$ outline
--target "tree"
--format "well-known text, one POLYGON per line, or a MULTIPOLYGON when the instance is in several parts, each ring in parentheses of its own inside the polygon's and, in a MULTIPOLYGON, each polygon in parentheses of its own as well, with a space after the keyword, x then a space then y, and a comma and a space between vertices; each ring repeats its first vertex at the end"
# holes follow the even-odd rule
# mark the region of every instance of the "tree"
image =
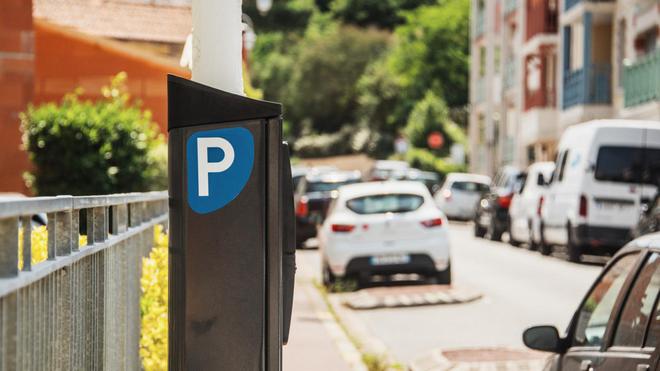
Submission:
POLYGON ((112 80, 110 86, 102 88, 103 98, 97 102, 81 101, 76 93, 68 94, 60 104, 50 103, 35 107, 29 107, 27 112, 21 115, 24 145, 34 166, 33 172, 27 176, 34 192, 40 196, 65 194, 76 195, 104 194, 122 192, 145 191, 165 187, 161 183, 166 177, 163 155, 164 141, 148 111, 143 111, 138 104, 131 104, 124 87, 127 74, 121 73, 112 80))
POLYGON ((304 40, 300 43, 286 92, 286 96, 282 97, 288 118, 293 124, 294 134, 300 134, 305 126, 314 131, 322 133, 335 132, 343 126, 357 121, 358 97, 356 83, 370 62, 378 58, 386 50, 389 40, 387 33, 373 29, 358 29, 354 27, 335 25, 316 32, 308 32, 304 40))
POLYGON ((422 148, 428 148, 427 139, 429 135, 434 132, 439 132, 444 139, 444 143, 442 147, 431 152, 438 156, 448 156, 450 147, 455 143, 466 145, 467 141, 465 135, 460 127, 451 121, 448 107, 444 101, 430 90, 425 93, 424 98, 417 103, 411 113, 405 129, 405 133, 409 141, 413 147, 422 148))
POLYGON ((265 14, 261 14, 256 7, 256 0, 244 0, 242 7, 243 12, 250 17, 254 24, 255 33, 260 34, 266 32, 297 32, 302 33, 306 28, 310 18, 316 9, 314 0, 273 0, 272 8, 265 14))
POLYGON ((403 11, 415 9, 420 6, 435 3, 435 0, 334 0, 328 4, 328 10, 332 13, 334 18, 344 23, 356 25, 362 27, 375 26, 379 28, 387 29, 391 30, 398 25, 404 23, 405 19, 401 14, 403 11))
POLYGON ((412 108, 412 103, 422 98, 426 91, 430 89, 438 93, 450 107, 458 107, 466 105, 468 101, 469 45, 469 0, 445 0, 436 5, 420 7, 406 14, 406 23, 396 28, 395 32, 397 42, 388 59, 388 66, 391 72, 399 76, 402 86, 406 91, 408 109, 412 108))

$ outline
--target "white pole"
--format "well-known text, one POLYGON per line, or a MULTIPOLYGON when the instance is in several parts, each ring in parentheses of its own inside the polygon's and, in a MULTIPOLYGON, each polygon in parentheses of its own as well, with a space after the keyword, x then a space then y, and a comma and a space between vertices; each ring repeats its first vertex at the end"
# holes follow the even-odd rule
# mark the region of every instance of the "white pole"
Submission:
POLYGON ((192 71, 192 80, 219 89, 236 94, 244 95, 242 72, 242 0, 192 0, 193 32, 192 52, 193 56, 192 71))

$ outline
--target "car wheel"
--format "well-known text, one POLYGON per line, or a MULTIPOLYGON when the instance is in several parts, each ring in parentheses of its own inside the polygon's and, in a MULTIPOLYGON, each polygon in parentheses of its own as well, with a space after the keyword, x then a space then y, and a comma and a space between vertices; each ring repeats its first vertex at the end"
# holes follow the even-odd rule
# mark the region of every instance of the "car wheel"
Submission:
POLYGON ((478 238, 482 238, 484 237, 486 233, 486 229, 479 225, 478 221, 478 217, 476 217, 474 223, 474 236, 478 238))
POLYGON ((582 250, 581 246, 574 241, 572 237, 571 229, 571 225, 568 223, 566 233, 567 231, 567 248, 568 258, 570 262, 575 262, 577 263, 581 261, 582 250))
POLYGON ((323 284, 328 291, 332 291, 333 288, 336 281, 336 278, 330 269, 327 263, 324 263, 322 269, 322 278, 323 284))
POLYGON ((522 243, 521 241, 515 240, 512 233, 511 232, 511 227, 509 227, 509 231, 508 232, 509 238, 508 243, 512 246, 516 247, 520 247, 522 243))
POLYGON ((451 263, 449 263, 446 269, 442 271, 437 271, 435 275, 435 279, 437 284, 444 285, 450 285, 451 283, 451 263))
POLYGON ((500 242, 502 240, 502 236, 503 232, 498 229, 495 225, 494 219, 493 221, 492 219, 488 226, 487 230, 487 234, 488 238, 492 241, 500 242))
POLYGON ((540 229, 540 237, 539 250, 541 254, 546 256, 550 255, 553 251, 553 250, 552 246, 548 244, 545 240, 544 235, 544 226, 545 225, 541 224, 540 229))

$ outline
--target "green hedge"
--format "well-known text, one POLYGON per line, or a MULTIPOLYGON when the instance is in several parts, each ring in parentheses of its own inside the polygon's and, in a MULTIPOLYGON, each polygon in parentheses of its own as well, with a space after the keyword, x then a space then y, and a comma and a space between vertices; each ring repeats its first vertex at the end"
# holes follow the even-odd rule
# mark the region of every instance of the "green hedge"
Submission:
POLYGON ((102 88, 103 98, 95 102, 81 101, 77 92, 66 95, 60 104, 50 103, 28 108, 27 112, 21 115, 24 145, 33 164, 33 171, 25 175, 27 183, 37 195, 83 195, 141 191, 166 188, 167 171, 166 166, 167 153, 163 138, 152 119, 149 111, 143 111, 139 104, 131 103, 124 87, 127 74, 121 73, 112 79, 110 86, 102 88))

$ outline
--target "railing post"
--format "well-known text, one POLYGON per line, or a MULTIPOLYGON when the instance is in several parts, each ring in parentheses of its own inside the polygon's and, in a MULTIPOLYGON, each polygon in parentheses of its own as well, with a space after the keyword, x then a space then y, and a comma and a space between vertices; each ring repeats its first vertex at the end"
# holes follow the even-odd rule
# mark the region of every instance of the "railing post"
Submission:
POLYGON ((1 299, 0 302, 0 356, 0 370, 18 370, 18 313, 17 293, 13 293, 1 299))
MULTIPOLYGON (((106 238, 106 232, 107 234, 106 225, 106 207, 95 207, 90 210, 93 215, 93 237, 92 235, 93 243, 102 243, 106 238)), ((91 237, 88 233, 88 239, 91 237)))
POLYGON ((56 214, 56 232, 57 230, 56 238, 56 256, 66 256, 71 254, 72 248, 71 244, 72 236, 72 212, 68 210, 56 214))
POLYGON ((0 278, 11 277, 18 275, 18 218, 8 218, 4 219, 0 219, 0 278))
POLYGON ((32 231, 31 216, 25 216, 21 218, 21 222, 23 230, 22 262, 22 271, 31 271, 31 256, 32 251, 31 240, 32 231))
POLYGON ((56 256, 57 224, 56 222, 57 218, 57 213, 48 213, 47 216, 48 221, 47 222, 47 252, 48 260, 54 260, 56 256))

